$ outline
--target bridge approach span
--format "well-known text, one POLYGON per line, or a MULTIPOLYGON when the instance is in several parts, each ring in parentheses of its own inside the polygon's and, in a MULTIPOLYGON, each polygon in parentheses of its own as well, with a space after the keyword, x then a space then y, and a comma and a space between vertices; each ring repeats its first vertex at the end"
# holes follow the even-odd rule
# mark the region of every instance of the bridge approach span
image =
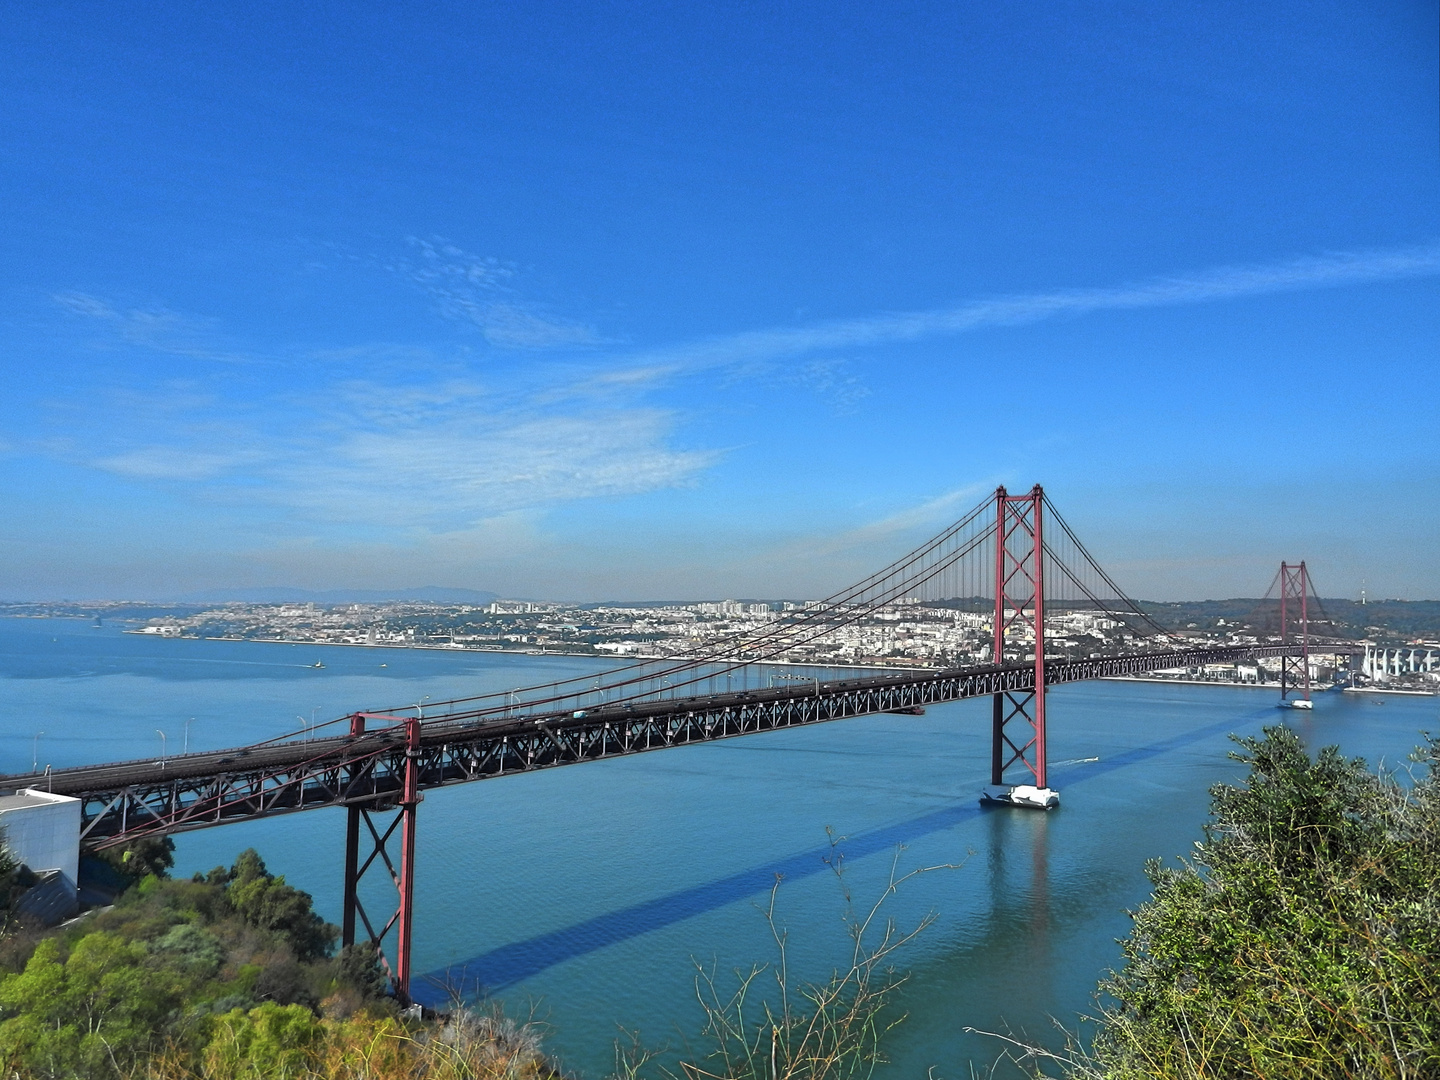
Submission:
MULTIPOLYGON (((849 680, 792 682, 772 688, 592 708, 581 712, 533 712, 506 718, 433 717, 416 726, 418 737, 409 742, 401 717, 356 714, 389 725, 356 735, 281 742, 153 760, 138 760, 0 778, 0 788, 36 787, 82 799, 82 841, 91 848, 104 848, 142 837, 212 827, 241 820, 331 806, 359 806, 383 810, 402 797, 407 760, 414 757, 419 790, 504 775, 859 716, 901 711, 962 699, 1034 691, 1035 664, 1028 662, 945 670, 896 672, 849 680)), ((1256 645, 1141 653, 1077 660, 1046 659, 1044 682, 1049 685, 1183 667, 1277 657, 1298 651, 1298 646, 1256 645)))

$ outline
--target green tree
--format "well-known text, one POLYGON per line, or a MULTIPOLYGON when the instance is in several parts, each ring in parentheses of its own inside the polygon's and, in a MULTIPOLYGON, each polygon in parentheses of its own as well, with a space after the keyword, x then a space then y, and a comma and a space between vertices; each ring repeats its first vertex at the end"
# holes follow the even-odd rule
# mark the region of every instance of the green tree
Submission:
POLYGON ((81 938, 67 957, 56 938, 42 940, 22 972, 0 978, 0 1058, 8 1069, 39 1078, 111 1077, 153 1044, 164 1019, 179 1002, 178 983, 163 971, 146 966, 147 949, 113 934, 98 931, 81 938))
POLYGON ((328 955, 338 935, 338 928, 327 923, 314 912, 310 895, 287 884, 283 876, 270 875, 257 851, 248 849, 240 855, 228 874, 227 895, 236 912, 250 925, 281 934, 291 946, 297 958, 303 961, 319 959, 328 955))
POLYGON ((1071 1075, 1113 1078, 1412 1078, 1440 1075, 1440 773, 1435 741, 1415 755, 1426 770, 1410 784, 1371 772, 1361 759, 1346 760, 1331 746, 1310 759, 1295 733, 1278 726, 1265 729, 1264 739, 1236 739, 1250 771, 1246 785, 1212 788, 1213 819, 1192 860, 1173 870, 1149 864, 1154 897, 1133 914, 1133 930, 1123 945, 1125 966, 1101 987, 1114 1001, 1102 1010, 1092 1051, 1068 1056, 1071 1075))
POLYGON ((389 993, 389 980, 380 963, 380 954, 371 942, 365 941, 343 948, 334 962, 333 968, 336 984, 355 990, 365 999, 381 999, 389 993))
POLYGON ((116 848, 108 849, 100 854, 101 858, 112 865, 123 877, 133 882, 138 881, 149 875, 164 879, 174 866, 175 841, 169 836, 144 837, 116 848))
POLYGON ((206 929, 190 923, 179 923, 152 944, 151 949, 165 960, 174 963, 187 972, 203 978, 212 977, 219 971, 226 957, 225 949, 217 937, 206 929))
POLYGON ((11 901, 11 894, 14 887, 14 876, 19 864, 5 843, 5 832, 0 829, 0 912, 8 911, 11 901))

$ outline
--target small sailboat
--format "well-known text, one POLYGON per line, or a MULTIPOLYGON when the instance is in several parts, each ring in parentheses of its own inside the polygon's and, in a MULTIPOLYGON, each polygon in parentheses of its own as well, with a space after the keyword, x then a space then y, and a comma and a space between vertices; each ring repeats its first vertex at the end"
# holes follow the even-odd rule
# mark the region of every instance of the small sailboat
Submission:
POLYGON ((322 661, 318 660, 310 666, 313 669, 323 669, 325 666, 322 661))

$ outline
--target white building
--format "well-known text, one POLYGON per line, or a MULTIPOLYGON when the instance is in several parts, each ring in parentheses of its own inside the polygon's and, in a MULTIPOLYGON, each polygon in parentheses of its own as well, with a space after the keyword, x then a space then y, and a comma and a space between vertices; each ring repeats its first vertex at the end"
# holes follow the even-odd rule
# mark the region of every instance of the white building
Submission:
POLYGON ((44 792, 33 788, 6 795, 0 795, 0 838, 13 857, 38 875, 58 870, 64 888, 73 902, 77 896, 81 810, 80 799, 44 792))
POLYGON ((1413 647, 1381 648, 1367 643, 1361 672, 1375 682, 1385 682, 1396 677, 1412 674, 1426 674, 1440 670, 1440 651, 1432 647, 1413 647))

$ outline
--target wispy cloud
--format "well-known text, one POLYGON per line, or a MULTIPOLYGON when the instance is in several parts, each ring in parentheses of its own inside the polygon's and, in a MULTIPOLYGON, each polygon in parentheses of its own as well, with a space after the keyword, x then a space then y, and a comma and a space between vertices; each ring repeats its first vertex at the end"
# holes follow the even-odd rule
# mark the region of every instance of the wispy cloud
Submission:
POLYGON ((669 409, 574 399, 558 410, 521 391, 493 392, 472 379, 453 378, 406 383, 352 380, 325 383, 302 395, 269 396, 238 413, 225 397, 157 389, 153 401, 131 402, 131 393, 99 395, 89 408, 63 414, 68 431, 87 430, 87 438, 28 439, 24 448, 133 480, 188 487, 202 501, 283 507, 287 520, 321 527, 362 525, 430 535, 462 531, 504 515, 536 511, 586 499, 634 495, 686 485, 717 462, 722 451, 676 446, 679 415, 669 409), (136 422, 115 424, 117 409, 136 422))
MULTIPOLYGON (((588 498, 633 495, 687 483, 718 460, 719 452, 675 446, 678 413, 640 403, 616 403, 613 394, 569 395, 563 403, 547 399, 546 388, 565 373, 527 372, 496 387, 473 375, 464 359, 394 348, 347 350, 321 357, 334 363, 306 368, 307 380, 237 379, 201 371, 182 379, 127 386, 49 404, 48 415, 66 430, 65 438, 26 438, 26 448, 133 480, 191 486, 201 498, 284 507, 292 520, 332 525, 382 522, 433 533, 473 528, 477 522, 588 498)), ((508 343, 534 348, 589 339, 589 332, 547 322, 516 301, 499 298, 482 311, 476 298, 508 278, 507 266, 422 244, 434 289, 508 343)), ((210 358, 230 355, 212 345, 220 333, 210 322, 163 309, 132 310, 86 293, 71 292, 53 298, 67 313, 105 330, 96 347, 108 349, 122 342, 165 353, 210 358)))
POLYGON ((96 459, 93 464, 102 470, 131 478, 154 480, 205 480, 263 460, 265 456, 256 452, 200 450, 171 446, 148 446, 96 459))
POLYGON ((619 369, 598 376, 596 382, 633 385, 659 381, 677 374, 710 368, 782 360, 830 350, 853 349, 947 337, 985 328, 1033 324, 1051 319, 1099 312, 1182 306, 1253 296, 1335 287, 1440 274, 1440 245, 1396 250, 1329 254, 1264 265, 1224 267, 1111 287, 1049 291, 972 300, 949 308, 912 312, 889 313, 791 328, 750 331, 630 354, 619 369))
POLYGON ((274 475, 269 498, 331 520, 377 519, 441 530, 460 528, 496 515, 587 498, 630 495, 683 484, 714 463, 718 455, 713 451, 677 449, 670 445, 676 420, 669 412, 655 409, 597 410, 559 416, 456 408, 445 419, 360 426, 315 454, 296 455, 286 462, 285 476, 274 475))
POLYGON ((789 381, 808 391, 830 406, 836 414, 845 415, 854 413, 864 399, 870 396, 871 390, 860 376, 854 374, 850 362, 843 359, 815 359, 802 364, 790 374, 789 381))
POLYGON ((605 339, 591 326, 554 315, 539 304, 519 298, 515 288, 518 271, 514 265, 493 258, 477 256, 441 239, 425 240, 411 236, 408 241, 414 256, 396 261, 393 268, 431 296, 442 316, 476 326, 492 346, 517 349, 542 349, 603 344, 605 339))
POLYGON ((169 354, 211 361, 240 362, 252 359, 237 350, 217 346, 218 330, 213 321, 179 313, 162 306, 143 308, 120 307, 83 292, 65 292, 52 296, 53 301, 67 314, 102 326, 119 341, 169 354))
MULTIPOLYGON (((780 330, 745 333, 628 356, 611 351, 611 370, 597 376, 569 366, 533 365, 495 386, 460 362, 421 362, 409 353, 370 367, 370 378, 342 380, 324 370, 305 388, 256 383, 252 397, 237 401, 214 375, 183 386, 152 386, 142 402, 110 404, 105 416, 66 413, 67 427, 87 433, 55 453, 128 478, 194 486, 214 498, 270 503, 316 523, 399 522, 433 534, 450 532, 501 516, 590 498, 635 495, 689 484, 724 457, 722 451, 686 446, 678 436, 684 415, 645 395, 677 373, 724 369, 740 379, 767 364, 793 360, 782 377, 806 386, 838 409, 852 408, 868 390, 845 362, 823 354, 857 355, 862 348, 1109 310, 1152 308, 1440 273, 1440 247, 1415 250, 1327 256, 1258 267, 1225 268, 1109 288, 1047 292, 973 301, 936 311, 882 315, 780 330)), ((535 347, 585 339, 519 305, 506 328, 484 305, 519 303, 501 294, 511 268, 433 244, 417 242, 435 295, 492 332, 535 347)), ((124 341, 186 356, 227 357, 210 324, 162 309, 131 311, 85 294, 68 293, 56 299, 72 314, 104 324, 124 341)), ((939 520, 977 494, 968 487, 830 538, 821 554, 857 549, 939 520)))

